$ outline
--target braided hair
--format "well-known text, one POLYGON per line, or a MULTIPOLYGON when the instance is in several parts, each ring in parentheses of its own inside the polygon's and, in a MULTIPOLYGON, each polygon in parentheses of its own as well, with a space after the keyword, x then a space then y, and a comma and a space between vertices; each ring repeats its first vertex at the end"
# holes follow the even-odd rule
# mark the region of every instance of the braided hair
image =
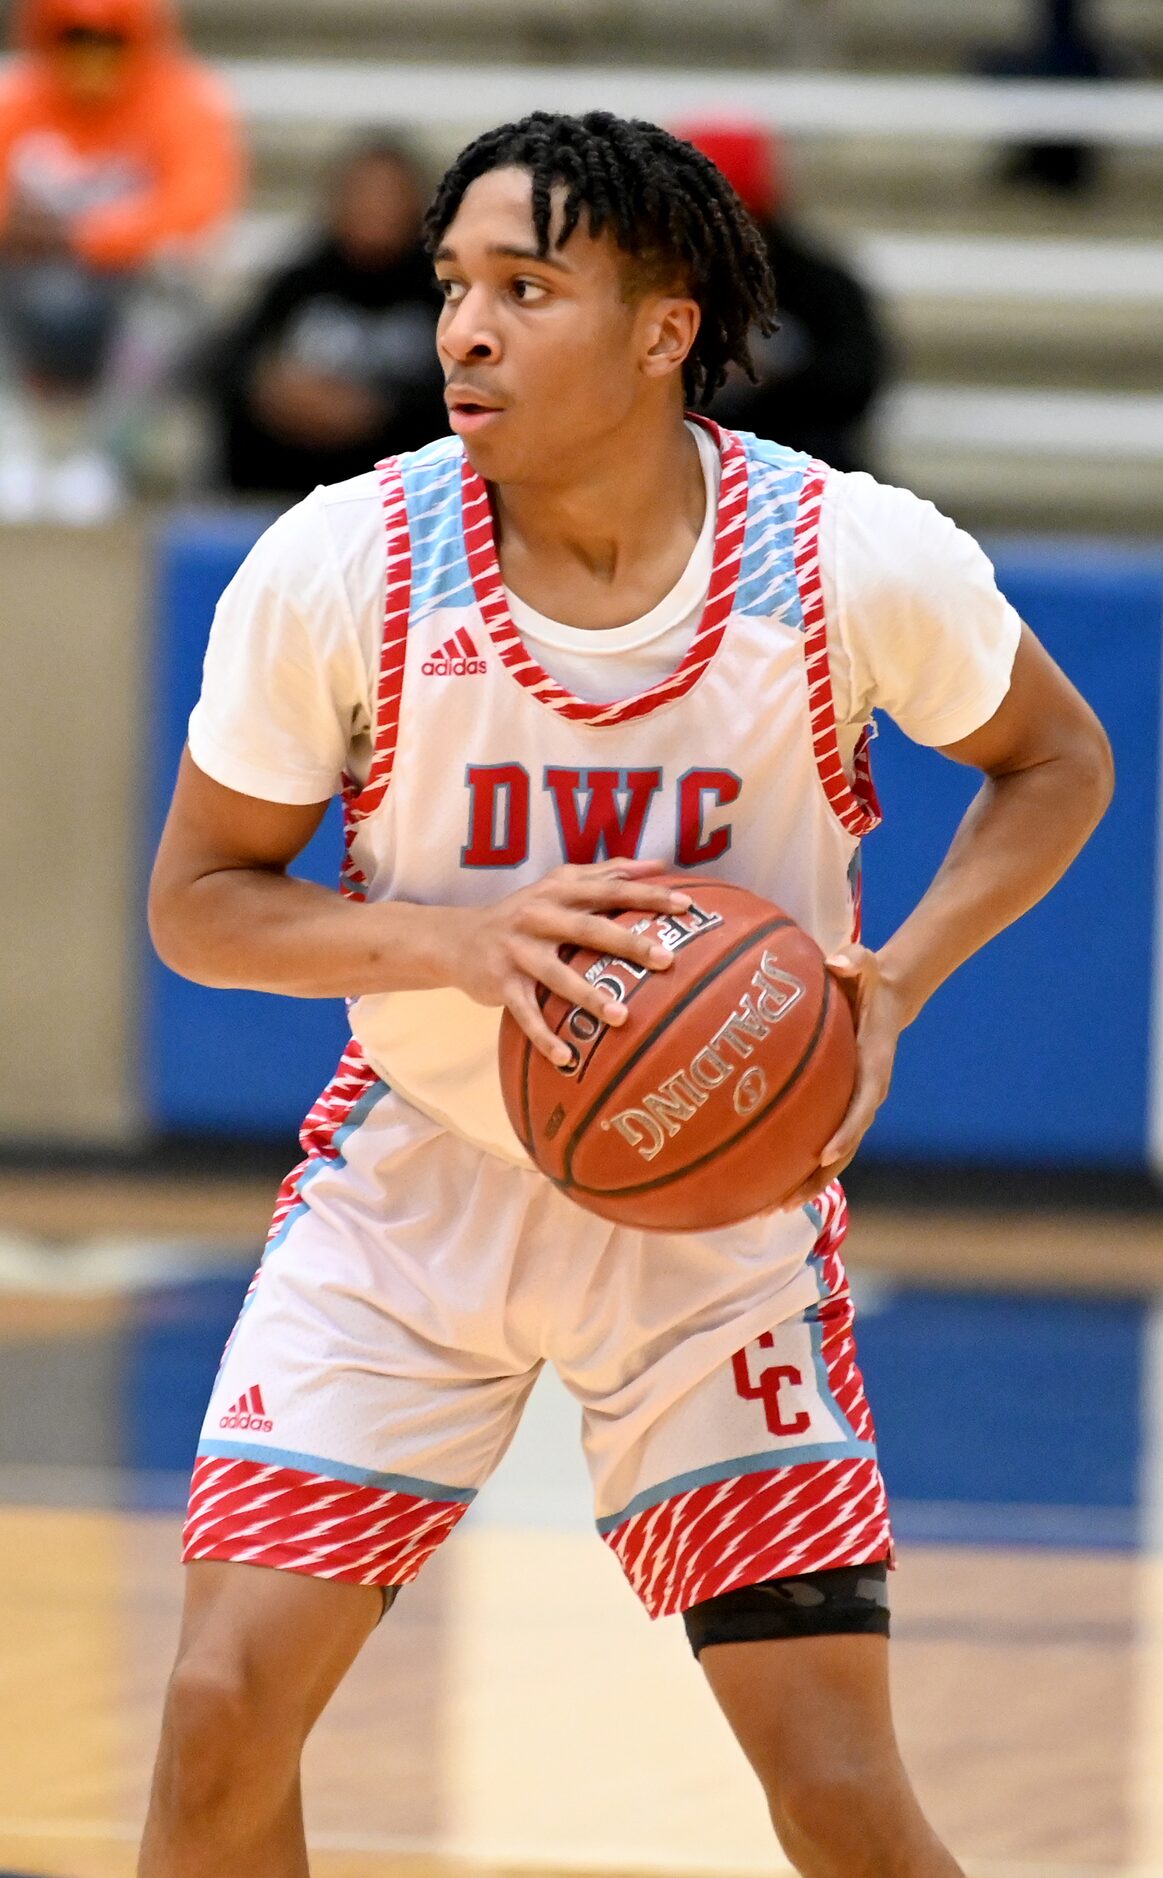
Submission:
POLYGON ((471 184, 484 174, 510 165, 528 170, 531 176, 533 224, 540 253, 549 253, 555 185, 565 190, 558 246, 564 246, 586 214, 589 232, 596 237, 607 231, 630 263, 629 280, 642 290, 664 291, 680 283, 701 308, 700 328, 683 368, 687 401, 697 409, 709 403, 734 362, 754 378, 747 340, 752 326, 766 334, 774 327, 775 291, 763 236, 725 177, 703 153, 651 123, 594 110, 578 117, 539 112, 481 135, 461 152, 441 182, 425 222, 428 244, 436 250, 471 184))

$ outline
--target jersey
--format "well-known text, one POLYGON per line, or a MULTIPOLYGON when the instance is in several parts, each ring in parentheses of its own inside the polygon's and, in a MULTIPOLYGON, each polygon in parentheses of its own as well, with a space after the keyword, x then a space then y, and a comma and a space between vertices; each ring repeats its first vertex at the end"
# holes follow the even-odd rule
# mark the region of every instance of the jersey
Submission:
MULTIPOLYGON (((276 524, 237 577, 216 621, 189 743, 195 762, 224 785, 271 801, 321 803, 347 766, 345 891, 371 901, 487 905, 560 864, 639 854, 665 858, 691 885, 720 874, 779 900, 829 949, 859 924, 859 842, 878 817, 861 722, 879 705, 922 741, 956 743, 992 716, 1008 684, 1017 630, 979 549, 913 497, 840 477, 783 448, 708 428, 712 526, 672 594, 617 642, 584 635, 510 607, 498 561, 488 492, 453 439, 381 465, 382 518, 371 476, 319 495, 276 524), (615 669, 641 688, 619 698, 615 669), (906 528, 881 527, 886 505, 906 528)), ((538 1368, 552 1361, 580 1405, 599 1527, 649 1611, 658 1616, 751 1583, 884 1559, 890 1543, 885 1493, 851 1335, 852 1307, 839 1250, 846 1209, 836 1182, 814 1204, 705 1233, 644 1232, 593 1218, 528 1168, 504 1117, 496 1067, 498 1012, 440 990, 361 997, 351 1008, 355 1039, 302 1132, 306 1157, 281 1190, 265 1258, 228 1349, 200 1442, 185 1556, 245 1560, 361 1583, 404 1584, 457 1521, 506 1448, 538 1368)))
MULTIPOLYGON (((388 549, 388 592, 370 768, 363 782, 347 781, 345 890, 366 899, 484 906, 560 865, 639 855, 664 859, 691 882, 720 875, 777 901, 829 952, 859 929, 859 840, 880 819, 862 737, 849 778, 837 745, 817 544, 826 468, 775 444, 711 428, 722 457, 713 567, 703 616, 684 657, 672 672, 640 695, 598 705, 570 692, 544 670, 509 618, 488 495, 456 440, 443 441, 380 468, 388 549)), ((496 1065, 499 1014, 450 989, 362 996, 351 1005, 351 1027, 370 1065, 411 1104, 479 1146, 520 1163, 526 1158, 504 1112, 496 1065)))

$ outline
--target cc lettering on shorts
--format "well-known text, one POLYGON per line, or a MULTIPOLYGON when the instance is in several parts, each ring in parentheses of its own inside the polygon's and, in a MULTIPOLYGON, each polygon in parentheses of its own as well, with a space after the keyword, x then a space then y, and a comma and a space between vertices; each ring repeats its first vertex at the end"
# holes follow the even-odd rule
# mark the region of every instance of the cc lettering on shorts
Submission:
POLYGON ((796 1366, 788 1363, 766 1365, 749 1363, 749 1350, 762 1351, 774 1349, 774 1335, 769 1332, 761 1335, 754 1343, 735 1353, 732 1359, 737 1394, 743 1399, 762 1402, 768 1431, 777 1436, 794 1436, 806 1433, 810 1425, 810 1413, 803 1408, 787 1414, 782 1393, 785 1387, 802 1387, 804 1382, 803 1372, 796 1366))

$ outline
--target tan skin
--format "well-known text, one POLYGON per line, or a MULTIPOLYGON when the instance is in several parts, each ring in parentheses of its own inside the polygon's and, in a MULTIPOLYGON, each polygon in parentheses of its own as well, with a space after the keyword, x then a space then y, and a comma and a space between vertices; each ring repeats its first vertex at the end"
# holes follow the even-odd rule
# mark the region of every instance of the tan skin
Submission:
MULTIPOLYGON (((454 221, 437 267, 449 297, 439 336, 454 415, 475 465, 493 486, 505 577, 535 606, 596 630, 637 616, 664 597, 685 564, 703 515, 697 463, 682 421, 681 365, 697 328, 697 307, 679 293, 627 295, 613 248, 580 234, 563 252, 568 268, 531 258, 528 182, 505 170, 474 184, 454 221), (473 398, 495 409, 495 419, 473 422, 473 398)), ((624 1014, 560 960, 562 943, 597 946, 666 970, 665 957, 603 916, 617 904, 658 910, 687 900, 659 883, 662 859, 563 868, 482 910, 353 903, 285 872, 317 827, 326 805, 291 808, 236 795, 203 775, 186 755, 154 874, 150 926, 163 959, 203 983, 321 996, 454 985, 482 1004, 506 1006, 545 1055, 557 1049, 535 1003, 542 983, 615 1024, 624 1014)), ((313 1721, 380 1616, 374 1592, 228 1564, 189 1567, 186 1624, 169 1700, 140 1878, 301 1878, 307 1871, 298 1792, 298 1753, 313 1721)), ((943 754, 981 770, 984 780, 941 870, 909 919, 879 951, 850 946, 832 962, 857 1009, 860 1071, 852 1104, 810 1192, 850 1159, 885 1095, 898 1036, 948 974, 1043 895, 1066 868, 1103 812, 1111 790, 1110 748, 1092 713, 1029 632, 1024 633, 1009 694, 989 724, 943 754)), ((890 1714, 885 1640, 844 1636, 714 1646, 702 1656, 707 1679, 764 1787, 782 1845, 805 1878, 949 1878, 960 1870, 924 1820, 900 1762, 890 1714)))

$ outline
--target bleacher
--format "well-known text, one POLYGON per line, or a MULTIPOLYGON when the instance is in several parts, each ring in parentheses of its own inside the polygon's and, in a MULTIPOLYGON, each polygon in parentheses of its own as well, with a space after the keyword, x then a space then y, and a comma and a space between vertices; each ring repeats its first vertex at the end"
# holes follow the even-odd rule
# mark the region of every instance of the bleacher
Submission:
MULTIPOLYGON (((285 252, 317 197, 323 160, 360 125, 406 123, 436 169, 467 134, 536 101, 601 102, 666 118, 733 102, 785 129, 800 217, 853 257, 880 291, 896 336, 901 378, 877 425, 877 465, 985 534, 1104 534, 1158 539, 1163 508, 1163 2, 1107 4, 1098 14, 1139 53, 1144 70, 1118 87, 1002 86, 964 76, 975 46, 1019 38, 1025 0, 981 0, 972 11, 934 0, 761 0, 734 0, 700 0, 697 19, 721 22, 701 64, 683 39, 681 68, 656 29, 661 0, 423 0, 247 0, 183 0, 196 47, 229 69, 246 112, 257 160, 249 211, 216 256, 223 304, 285 252), (997 170, 1005 139, 1084 126, 1107 146, 1105 168, 1093 195, 1063 199, 1001 187, 997 170), (573 36, 537 49, 520 23, 554 18, 573 36)), ((3 928, 26 967, 8 1020, 12 1073, 0 1082, 0 1121, 11 1135, 131 1139, 157 1117, 157 1088, 142 1089, 140 833, 125 805, 142 802, 151 768, 158 802, 168 790, 173 751, 157 752, 158 712, 137 713, 171 641, 184 646, 194 683, 210 608, 232 566, 219 559, 202 578, 197 625, 171 623, 161 601, 173 532, 168 504, 131 513, 108 535, 8 529, 2 619, 8 665, 0 718, 37 806, 0 827, 3 928), (46 695, 62 701, 66 766, 38 733, 46 695), (87 973, 77 978, 70 949, 84 919, 87 973)), ((1016 602, 1066 657, 1056 621, 1065 606, 1087 606, 1097 664, 1075 670, 1119 736, 1120 804, 1080 882, 1085 907, 1057 898, 1079 930, 1096 934, 1121 895, 1154 893, 1140 853, 1157 792, 1159 556, 1018 544, 992 544, 1016 602), (1102 650, 1117 630, 1120 660, 1102 650)), ((1148 1095, 1149 915, 1132 968, 1119 971, 1121 1096, 1097 1105, 1119 1135, 1110 1151, 1135 1160, 1147 1135, 1163 1166, 1163 1075, 1148 1095)), ((260 520, 201 508, 189 526, 210 558, 260 520)), ((668 18, 692 16, 689 0, 667 0, 668 18)), ((929 1092, 916 1111, 940 1113, 929 1092)), ((184 562, 179 588, 196 586, 184 562)))
POLYGON ((873 446, 881 474, 920 488, 973 528, 1157 533, 1163 498, 1163 227, 1163 84, 1163 9, 1156 0, 1107 0, 1095 17, 1127 60, 1127 80, 1093 87, 974 80, 973 63, 987 48, 1018 44, 1030 26, 1027 0, 981 0, 970 10, 935 0, 572 0, 329 0, 258 0, 241 11, 228 0, 187 0, 185 11, 195 43, 227 64, 252 126, 257 168, 252 210, 221 254, 221 292, 233 293, 292 242, 324 157, 359 126, 404 124, 436 167, 478 126, 537 102, 591 102, 668 119, 707 109, 741 109, 784 130, 797 211, 804 223, 857 263, 879 293, 896 339, 900 379, 878 422, 873 446), (1088 134, 1105 148, 1097 187, 1079 198, 1002 184, 1003 150, 1021 136, 1088 134))

